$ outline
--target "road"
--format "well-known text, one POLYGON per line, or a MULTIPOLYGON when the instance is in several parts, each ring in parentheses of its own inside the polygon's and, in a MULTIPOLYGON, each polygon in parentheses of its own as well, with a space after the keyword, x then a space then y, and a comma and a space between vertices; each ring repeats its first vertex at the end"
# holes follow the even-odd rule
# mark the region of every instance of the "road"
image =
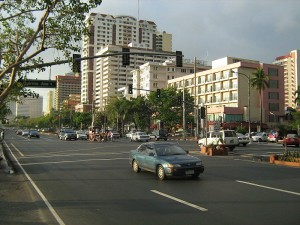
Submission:
POLYGON ((70 225, 95 224, 111 225, 160 224, 189 224, 230 225, 277 224, 299 224, 300 216, 299 212, 300 204, 300 169, 275 165, 253 160, 253 155, 265 155, 274 152, 282 152, 283 147, 276 144, 252 144, 246 147, 237 147, 234 152, 227 156, 212 157, 200 155, 196 143, 192 141, 177 141, 192 154, 202 157, 205 167, 205 172, 197 179, 171 179, 164 181, 159 181, 154 174, 148 172, 134 173, 130 167, 128 160, 128 152, 141 144, 122 139, 112 142, 101 143, 84 141, 61 141, 55 137, 42 135, 40 139, 30 139, 10 133, 6 137, 6 143, 20 165, 19 171, 23 171, 31 183, 28 187, 43 209, 39 212, 45 224, 66 224, 70 225))

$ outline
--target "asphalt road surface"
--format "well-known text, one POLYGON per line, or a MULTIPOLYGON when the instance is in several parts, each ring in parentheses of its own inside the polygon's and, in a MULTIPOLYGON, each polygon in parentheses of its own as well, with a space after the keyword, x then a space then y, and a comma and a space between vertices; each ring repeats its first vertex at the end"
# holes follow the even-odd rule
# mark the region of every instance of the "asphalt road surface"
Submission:
POLYGON ((62 141, 54 136, 43 135, 38 139, 33 138, 29 139, 9 132, 6 136, 6 146, 12 153, 19 173, 24 173, 24 180, 31 182, 27 187, 43 209, 39 212, 45 224, 90 225, 140 225, 165 224, 180 225, 184 224, 231 225, 281 224, 298 225, 300 220, 300 169, 296 168, 281 166, 253 160, 253 155, 266 155, 276 152, 283 152, 283 147, 276 144, 254 144, 244 147, 238 147, 228 156, 222 156, 212 157, 200 155, 196 142, 190 141, 178 141, 178 143, 195 155, 202 158, 205 166, 205 171, 198 179, 178 178, 159 181, 154 174, 148 172, 134 173, 129 165, 128 152, 137 147, 140 143, 130 142, 124 138, 111 142, 101 143, 85 141, 62 141))

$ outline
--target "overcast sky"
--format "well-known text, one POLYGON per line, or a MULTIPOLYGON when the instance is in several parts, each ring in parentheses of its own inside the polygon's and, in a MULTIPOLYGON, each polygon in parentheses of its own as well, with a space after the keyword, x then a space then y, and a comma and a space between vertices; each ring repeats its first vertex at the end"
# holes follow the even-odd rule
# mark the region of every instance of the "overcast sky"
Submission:
MULTIPOLYGON (((149 20, 155 22, 159 31, 165 31, 172 34, 173 40, 173 51, 179 50, 183 52, 185 58, 194 58, 206 60, 210 65, 213 60, 229 56, 258 60, 264 63, 272 63, 276 57, 289 53, 291 50, 300 49, 300 0, 103 0, 100 6, 91 12, 115 15, 126 15, 133 16, 142 20, 149 20)), ((50 74, 53 80, 56 74, 63 74, 71 70, 68 65, 51 67, 51 75, 48 68, 43 75, 47 80, 50 74)), ((32 74, 32 76, 41 78, 41 74, 37 75, 32 74)))

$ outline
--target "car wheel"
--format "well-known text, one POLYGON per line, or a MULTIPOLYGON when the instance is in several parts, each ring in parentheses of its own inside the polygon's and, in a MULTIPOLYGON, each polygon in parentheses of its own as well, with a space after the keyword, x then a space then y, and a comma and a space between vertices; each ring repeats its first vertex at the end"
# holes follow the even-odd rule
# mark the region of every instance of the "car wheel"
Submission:
POLYGON ((299 144, 294 145, 297 147, 299 147, 299 144))
POLYGON ((234 147, 229 147, 229 150, 232 151, 234 150, 234 147))
POLYGON ((65 139, 66 142, 68 140, 66 136, 65 139))
POLYGON ((164 141, 167 141, 167 138, 165 138, 164 141))
POLYGON ((132 164, 133 171, 137 173, 139 173, 141 170, 139 167, 137 162, 136 161, 135 159, 132 164))
POLYGON ((246 145, 246 143, 242 145, 245 147, 246 145))
POLYGON ((166 178, 166 177, 163 166, 159 165, 157 169, 157 175, 159 180, 165 180, 166 178))

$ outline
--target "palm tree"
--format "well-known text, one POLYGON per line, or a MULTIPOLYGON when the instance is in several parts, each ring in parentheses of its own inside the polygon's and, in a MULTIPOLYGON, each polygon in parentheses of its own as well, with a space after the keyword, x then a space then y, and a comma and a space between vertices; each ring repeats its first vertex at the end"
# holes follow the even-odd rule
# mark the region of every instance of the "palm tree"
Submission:
POLYGON ((264 91, 266 87, 269 87, 269 82, 268 84, 269 76, 270 75, 265 74, 263 69, 261 68, 257 68, 255 72, 253 73, 254 77, 252 78, 250 82, 251 82, 251 86, 255 88, 259 92, 260 104, 260 129, 262 129, 262 95, 263 89, 264 91))

